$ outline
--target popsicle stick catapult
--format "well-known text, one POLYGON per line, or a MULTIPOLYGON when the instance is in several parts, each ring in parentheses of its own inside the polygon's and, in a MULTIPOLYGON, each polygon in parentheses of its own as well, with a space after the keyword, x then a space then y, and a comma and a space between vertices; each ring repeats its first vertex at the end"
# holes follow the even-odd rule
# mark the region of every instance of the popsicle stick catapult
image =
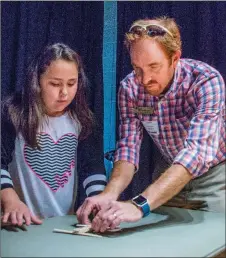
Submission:
MULTIPOLYGON (((76 229, 72 230, 55 229, 52 231, 58 233, 72 234, 85 236, 98 237, 102 237, 104 236, 93 232, 90 225, 76 224, 76 229)), ((106 231, 108 232, 116 232, 122 230, 119 228, 117 228, 112 230, 110 229, 106 231)))

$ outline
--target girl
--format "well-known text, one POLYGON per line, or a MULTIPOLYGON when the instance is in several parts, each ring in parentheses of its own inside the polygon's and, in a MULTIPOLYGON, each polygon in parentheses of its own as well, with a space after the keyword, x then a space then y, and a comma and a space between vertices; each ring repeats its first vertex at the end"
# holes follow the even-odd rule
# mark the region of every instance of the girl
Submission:
POLYGON ((101 192, 106 184, 106 180, 102 154, 98 149, 98 143, 95 139, 95 131, 91 134, 93 122, 93 117, 86 101, 85 94, 87 82, 80 56, 66 45, 57 43, 47 47, 31 65, 29 70, 27 83, 20 94, 15 94, 5 102, 2 109, 1 166, 1 199, 3 215, 1 221, 5 223, 8 221, 14 224, 22 225, 23 221, 28 225, 32 222, 38 224, 42 223, 41 218, 64 215, 73 211, 78 191, 83 200, 87 196, 91 196, 101 192), (80 163, 78 168, 77 164, 77 156, 80 163), (77 167, 80 173, 77 179, 77 167))

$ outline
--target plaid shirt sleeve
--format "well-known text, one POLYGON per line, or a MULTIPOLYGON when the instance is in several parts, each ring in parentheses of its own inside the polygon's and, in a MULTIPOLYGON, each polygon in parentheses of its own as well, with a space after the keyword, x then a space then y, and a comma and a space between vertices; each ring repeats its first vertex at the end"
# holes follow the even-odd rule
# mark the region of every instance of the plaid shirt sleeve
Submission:
MULTIPOLYGON (((180 151, 174 160, 174 164, 178 163, 182 165, 195 177, 199 176, 208 171, 209 167, 209 163, 215 158, 219 149, 220 136, 222 132, 219 130, 223 127, 225 112, 225 85, 222 77, 219 74, 213 73, 208 78, 203 76, 196 84, 195 96, 195 100, 197 105, 197 109, 194 116, 191 120, 189 129, 185 144, 186 147, 180 151)), ((221 155, 225 155, 225 152, 221 155)))
POLYGON ((119 132, 119 140, 117 143, 117 147, 114 161, 122 160, 127 161, 135 165, 137 171, 139 166, 139 155, 141 143, 143 136, 143 128, 139 120, 133 110, 135 106, 134 95, 133 97, 132 88, 129 81, 126 82, 121 82, 121 85, 119 89, 118 98, 118 103, 120 119, 119 132))

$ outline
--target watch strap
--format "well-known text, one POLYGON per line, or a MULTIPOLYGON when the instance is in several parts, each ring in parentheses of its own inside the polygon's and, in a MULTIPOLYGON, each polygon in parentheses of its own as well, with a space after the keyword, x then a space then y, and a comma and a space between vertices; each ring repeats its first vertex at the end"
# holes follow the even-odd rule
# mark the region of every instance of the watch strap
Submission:
POLYGON ((141 195, 139 195, 133 198, 132 199, 132 203, 142 210, 143 213, 143 217, 145 217, 149 215, 151 213, 150 206, 148 203, 147 199, 143 196, 141 195), (143 200, 142 203, 139 203, 138 200, 141 196, 143 200))

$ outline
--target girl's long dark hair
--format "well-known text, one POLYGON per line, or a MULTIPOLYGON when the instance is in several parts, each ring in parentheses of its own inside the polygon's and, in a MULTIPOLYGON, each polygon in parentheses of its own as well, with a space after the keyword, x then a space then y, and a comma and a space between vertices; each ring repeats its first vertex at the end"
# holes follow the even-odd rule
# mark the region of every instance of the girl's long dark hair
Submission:
POLYGON ((45 108, 42 102, 40 84, 40 77, 46 70, 51 63, 52 62, 60 59, 73 62, 77 65, 78 73, 78 89, 74 99, 68 107, 68 110, 73 118, 77 117, 82 126, 82 130, 79 138, 84 139, 91 133, 93 124, 93 115, 88 106, 87 99, 88 82, 84 70, 82 60, 78 54, 66 45, 59 43, 57 43, 46 47, 38 57, 33 61, 29 67, 27 77, 27 82, 20 93, 15 94, 5 101, 3 108, 7 108, 9 116, 12 121, 17 133, 21 133, 26 143, 32 147, 38 147, 37 134, 38 128, 42 123, 45 112, 45 108))

